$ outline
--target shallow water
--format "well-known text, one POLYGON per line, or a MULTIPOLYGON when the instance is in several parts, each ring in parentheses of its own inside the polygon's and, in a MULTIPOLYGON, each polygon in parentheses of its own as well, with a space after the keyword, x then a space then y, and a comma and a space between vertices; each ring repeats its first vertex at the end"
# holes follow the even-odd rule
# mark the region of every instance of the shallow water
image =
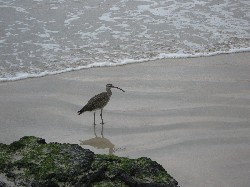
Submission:
POLYGON ((191 0, 187 1, 179 0, 97 0, 74 1, 58 0, 0 0, 0 53, 1 57, 0 70, 0 81, 6 81, 47 75, 96 66, 111 66, 129 63, 140 62, 162 58, 171 58, 204 56, 250 50, 250 0, 221 0, 205 1, 191 0))

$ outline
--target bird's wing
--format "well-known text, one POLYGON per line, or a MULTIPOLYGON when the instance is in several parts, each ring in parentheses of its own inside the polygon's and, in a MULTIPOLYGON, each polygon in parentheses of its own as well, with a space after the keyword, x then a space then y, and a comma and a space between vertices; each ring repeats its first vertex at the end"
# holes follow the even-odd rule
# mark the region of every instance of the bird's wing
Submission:
POLYGON ((87 111, 91 111, 97 109, 99 109, 106 105, 106 101, 110 100, 109 99, 109 97, 108 97, 106 92, 103 92, 99 94, 94 96, 94 97, 91 98, 85 106, 85 110, 87 111))

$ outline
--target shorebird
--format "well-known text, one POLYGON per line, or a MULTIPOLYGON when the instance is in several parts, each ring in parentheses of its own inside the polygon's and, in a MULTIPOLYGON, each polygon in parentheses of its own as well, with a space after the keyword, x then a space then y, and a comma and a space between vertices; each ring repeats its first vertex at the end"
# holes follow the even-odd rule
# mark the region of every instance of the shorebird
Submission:
POLYGON ((111 84, 107 84, 106 87, 106 92, 103 92, 91 98, 88 102, 82 109, 77 112, 78 114, 79 115, 87 111, 94 112, 94 126, 96 125, 95 122, 95 111, 97 110, 101 110, 100 117, 101 115, 102 124, 101 122, 102 126, 104 124, 102 114, 103 109, 107 104, 109 101, 112 94, 111 89, 112 88, 120 89, 121 91, 125 92, 124 90, 118 87, 116 87, 111 84))

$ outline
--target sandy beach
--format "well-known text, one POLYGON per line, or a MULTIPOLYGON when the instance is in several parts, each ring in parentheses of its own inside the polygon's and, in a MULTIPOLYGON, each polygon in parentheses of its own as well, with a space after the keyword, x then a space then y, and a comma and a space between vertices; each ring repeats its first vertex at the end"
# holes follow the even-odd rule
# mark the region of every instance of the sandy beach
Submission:
MULTIPOLYGON (((235 54, 221 55, 211 57, 178 59, 168 59, 122 66, 102 68, 94 68, 38 78, 29 79, 13 82, 0 82, 0 142, 8 144, 24 136, 29 135, 45 138, 47 142, 61 142, 79 144, 97 153, 113 154, 130 158, 149 157, 164 166, 167 170, 179 183, 183 187, 248 187, 250 183, 250 62, 250 53, 239 53, 235 54), (94 95, 104 91, 106 83, 111 83, 125 90, 125 93, 115 89, 109 103, 104 110, 103 116, 105 124, 103 138, 101 134, 101 125, 96 126, 96 138, 93 127, 93 113, 88 113, 78 116, 77 111, 94 95)), ((98 125, 100 121, 99 113, 96 118, 98 125)))

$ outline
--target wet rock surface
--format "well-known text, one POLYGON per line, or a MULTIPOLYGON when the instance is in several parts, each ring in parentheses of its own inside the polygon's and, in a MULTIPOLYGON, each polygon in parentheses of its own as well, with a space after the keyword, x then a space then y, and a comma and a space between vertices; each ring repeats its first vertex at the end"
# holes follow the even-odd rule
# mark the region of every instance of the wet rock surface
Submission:
POLYGON ((31 136, 27 136, 9 145, 1 144, 0 142, 0 187, 19 186, 44 187, 53 187, 70 186, 75 187, 106 186, 110 187, 114 186, 151 187, 177 187, 178 185, 177 181, 171 177, 163 167, 156 162, 148 158, 144 157, 136 159, 132 159, 110 155, 101 155, 95 154, 91 151, 75 144, 46 143, 44 139, 31 136))

